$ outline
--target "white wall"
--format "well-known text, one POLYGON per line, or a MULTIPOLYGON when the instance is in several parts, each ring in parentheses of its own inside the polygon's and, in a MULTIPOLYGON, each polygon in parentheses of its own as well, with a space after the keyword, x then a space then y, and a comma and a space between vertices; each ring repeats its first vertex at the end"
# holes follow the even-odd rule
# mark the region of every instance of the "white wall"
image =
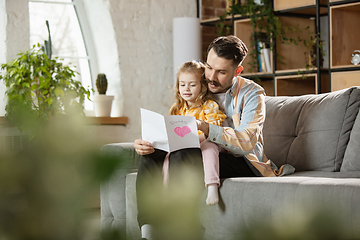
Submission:
MULTIPOLYGON (((90 23, 97 22, 92 34, 101 39, 94 40, 108 45, 95 53, 100 61, 98 71, 113 69, 115 78, 110 80, 113 87, 107 91, 117 94, 122 91, 123 101, 119 103, 123 108, 123 114, 129 118, 129 124, 125 126, 86 126, 88 136, 97 136, 100 141, 105 143, 131 141, 140 137, 140 107, 146 108, 166 115, 172 102, 173 69, 172 42, 172 19, 178 17, 196 17, 196 0, 185 0, 181 1, 169 0, 83 0, 90 23), (112 21, 113 34, 104 34, 109 18, 108 12, 112 21)), ((6 60, 9 61, 10 56, 29 48, 28 13, 23 12, 27 5, 27 0, 0 0, 0 13, 7 9, 8 24, 5 23, 7 31, 6 44, 6 60)), ((4 27, 3 18, 1 13, 0 18, 0 35, 4 27)), ((0 50, 4 45, 4 39, 0 37, 0 50)), ((3 63, 4 56, 0 54, 0 63, 3 63)), ((4 98, 0 95, 0 102, 4 98)))
MULTIPOLYGON (((7 53, 6 44, 6 30, 7 20, 6 9, 5 0, 0 0, 0 64, 6 62, 6 51, 7 53)), ((6 102, 1 100, 1 97, 3 97, 5 92, 5 86, 3 82, 1 80, 0 85, 0 116, 3 116, 5 113, 5 108, 6 102)), ((0 71, 0 76, 1 74, 1 69, 0 71)))
MULTIPOLYGON (((0 64, 13 60, 19 52, 23 52, 29 49, 29 23, 28 0, 0 0, 0 64)), ((6 103, 4 99, 5 86, 2 81, 0 84, 0 116, 3 116, 5 113, 5 107, 6 103)))
POLYGON ((6 28, 7 20, 6 9, 5 0, 0 0, 0 63, 2 63, 6 62, 6 51, 7 53, 6 46, 6 28))

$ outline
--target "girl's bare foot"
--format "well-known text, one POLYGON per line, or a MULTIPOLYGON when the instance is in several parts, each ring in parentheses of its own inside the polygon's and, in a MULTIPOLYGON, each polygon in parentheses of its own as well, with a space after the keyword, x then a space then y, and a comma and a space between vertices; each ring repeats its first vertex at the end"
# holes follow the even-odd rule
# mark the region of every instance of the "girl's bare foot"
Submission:
POLYGON ((216 205, 219 201, 218 189, 218 185, 216 184, 209 184, 207 188, 208 188, 208 192, 206 202, 206 204, 211 206, 212 205, 216 205))

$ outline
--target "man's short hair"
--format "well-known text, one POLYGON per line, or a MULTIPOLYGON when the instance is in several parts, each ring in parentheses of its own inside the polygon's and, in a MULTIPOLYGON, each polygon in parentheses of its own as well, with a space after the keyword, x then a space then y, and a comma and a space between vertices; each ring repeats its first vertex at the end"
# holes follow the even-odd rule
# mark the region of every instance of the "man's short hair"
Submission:
POLYGON ((236 66, 240 65, 247 55, 248 49, 241 39, 240 41, 238 37, 232 35, 226 36, 219 37, 213 40, 213 41, 209 46, 207 50, 207 54, 213 48, 218 57, 224 58, 226 59, 233 60, 235 66, 236 66))

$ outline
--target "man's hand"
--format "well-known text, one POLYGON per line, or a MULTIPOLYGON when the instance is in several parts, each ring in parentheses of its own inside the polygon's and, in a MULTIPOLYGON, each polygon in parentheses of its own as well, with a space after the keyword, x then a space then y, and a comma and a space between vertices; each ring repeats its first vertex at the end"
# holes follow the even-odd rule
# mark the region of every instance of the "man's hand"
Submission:
POLYGON ((209 125, 208 123, 201 120, 196 120, 197 124, 198 130, 202 131, 205 134, 206 138, 209 134, 209 125))
POLYGON ((141 139, 136 139, 134 143, 134 147, 136 151, 139 155, 147 155, 153 153, 155 150, 153 146, 151 146, 151 143, 141 139))

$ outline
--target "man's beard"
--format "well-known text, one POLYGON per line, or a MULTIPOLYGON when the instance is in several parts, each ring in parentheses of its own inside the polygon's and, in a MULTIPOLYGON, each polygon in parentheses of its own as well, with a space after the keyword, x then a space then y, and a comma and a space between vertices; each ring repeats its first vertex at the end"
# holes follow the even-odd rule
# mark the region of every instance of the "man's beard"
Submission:
POLYGON ((206 79, 208 86, 209 90, 213 93, 215 94, 218 93, 223 93, 227 91, 232 85, 232 83, 228 85, 230 86, 225 86, 216 81, 212 81, 208 79, 206 79), (211 87, 208 85, 210 84, 214 85, 211 87))
POLYGON ((208 84, 211 84, 218 88, 219 87, 221 87, 221 84, 219 82, 213 81, 206 79, 208 80, 206 80, 208 84))
POLYGON ((215 94, 218 93, 223 92, 224 88, 223 87, 219 82, 213 81, 207 79, 208 87, 210 91, 211 92, 215 94), (209 86, 209 84, 211 84, 214 86, 209 86))

